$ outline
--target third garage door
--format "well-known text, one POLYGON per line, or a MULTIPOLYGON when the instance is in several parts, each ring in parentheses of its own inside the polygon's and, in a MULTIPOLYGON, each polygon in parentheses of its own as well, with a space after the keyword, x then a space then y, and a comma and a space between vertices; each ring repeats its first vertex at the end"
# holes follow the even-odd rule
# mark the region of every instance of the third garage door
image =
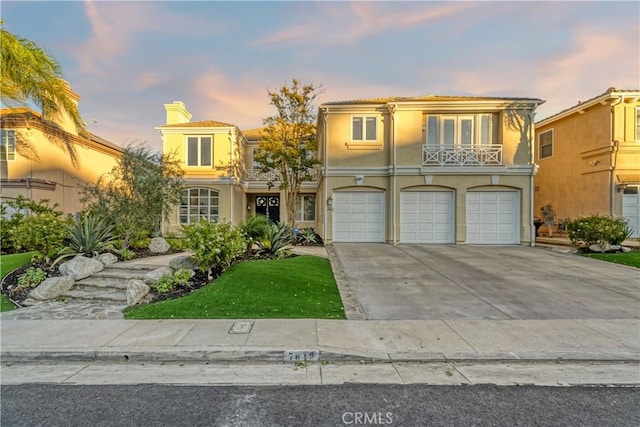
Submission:
POLYGON ((519 192, 513 191, 474 191, 467 193, 466 215, 467 243, 476 244, 519 244, 519 192))
POLYGON ((453 192, 449 191, 425 192, 408 192, 401 192, 401 243, 453 243, 453 192))

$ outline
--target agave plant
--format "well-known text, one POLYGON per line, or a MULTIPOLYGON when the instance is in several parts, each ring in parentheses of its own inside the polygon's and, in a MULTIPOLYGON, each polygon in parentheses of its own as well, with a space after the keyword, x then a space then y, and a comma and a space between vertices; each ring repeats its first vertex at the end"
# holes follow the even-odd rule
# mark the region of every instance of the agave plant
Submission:
POLYGON ((97 218, 94 214, 89 214, 81 218, 75 220, 73 224, 67 227, 68 235, 67 244, 65 248, 60 251, 55 263, 57 263, 63 259, 71 256, 80 255, 97 256, 100 252, 109 251, 117 252, 115 246, 117 239, 113 232, 114 226, 108 222, 106 218, 97 218))
POLYGON ((279 221, 279 223, 270 225, 267 237, 257 243, 260 253, 265 253, 273 255, 277 255, 281 251, 293 242, 293 235, 291 227, 287 224, 279 221))
POLYGON ((257 215, 248 217, 246 222, 240 228, 248 240, 247 244, 246 253, 251 254, 253 250, 253 245, 259 242, 267 237, 269 233, 269 221, 267 217, 263 215, 257 215))

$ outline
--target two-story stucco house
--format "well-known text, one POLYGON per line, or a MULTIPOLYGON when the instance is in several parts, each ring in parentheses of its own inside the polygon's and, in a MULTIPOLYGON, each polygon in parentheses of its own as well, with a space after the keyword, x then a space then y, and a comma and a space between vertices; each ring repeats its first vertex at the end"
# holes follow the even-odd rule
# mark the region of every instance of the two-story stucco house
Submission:
POLYGON ((536 140, 536 155, 539 171, 535 178, 535 211, 540 212, 543 207, 550 206, 555 215, 556 225, 560 220, 595 214, 605 214, 626 218, 633 231, 633 237, 640 237, 640 90, 618 90, 611 88, 602 94, 573 106, 535 124, 536 140))
MULTIPOLYGON (((85 131, 79 134, 73 122, 64 113, 51 117, 46 117, 28 108, 0 109, 0 202, 12 200, 20 196, 37 201, 48 198, 50 205, 57 204, 57 208, 67 214, 75 214, 85 207, 81 199, 82 188, 88 183, 95 183, 99 177, 111 171, 121 156, 123 151, 121 147, 85 131), (69 152, 75 153, 75 159, 69 152)), ((69 89, 70 94, 77 103, 80 97, 69 89)))
POLYGON ((535 110, 543 101, 539 99, 521 98, 427 96, 423 97, 398 97, 323 103, 319 108, 318 122, 319 158, 322 162, 318 193, 318 229, 327 242, 447 243, 468 244, 531 244, 534 238, 533 221, 533 177, 535 172, 533 142, 533 123, 535 110))
MULTIPOLYGON (((157 127, 162 136, 164 154, 172 154, 180 160, 185 173, 184 177, 186 188, 180 204, 164 228, 166 232, 180 232, 181 226, 201 219, 230 221, 235 224, 244 222, 249 214, 263 214, 274 223, 285 218, 284 194, 278 187, 280 178, 276 172, 262 173, 259 165, 253 158, 259 142, 261 128, 242 131, 235 125, 211 120, 190 122, 192 115, 188 112, 184 103, 176 101, 164 106, 166 111, 166 124, 157 127)), ((297 224, 299 228, 316 226, 316 182, 305 182, 302 187, 297 216, 297 224)))

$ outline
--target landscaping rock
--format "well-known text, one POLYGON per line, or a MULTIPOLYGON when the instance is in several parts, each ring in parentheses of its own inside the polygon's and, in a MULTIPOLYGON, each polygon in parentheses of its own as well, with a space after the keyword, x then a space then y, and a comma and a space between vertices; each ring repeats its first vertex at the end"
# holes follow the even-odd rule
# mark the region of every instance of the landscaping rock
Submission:
POLYGON ((608 244, 604 243, 606 244, 594 244, 590 246, 589 245, 589 250, 593 252, 603 253, 612 252, 616 252, 622 249, 620 245, 612 245, 608 244))
POLYGON ((620 250, 624 253, 627 253, 632 251, 632 249, 628 247, 624 246, 621 246, 620 250))
POLYGON ((157 282, 162 276, 173 273, 173 271, 170 267, 162 266, 145 274, 143 279, 145 283, 150 284, 157 282))
POLYGON ((109 253, 103 253, 96 258, 106 266, 111 265, 117 262, 118 261, 118 257, 113 254, 109 253))
POLYGON ((148 247, 151 253, 165 253, 169 251, 170 247, 170 246, 164 238, 160 237, 156 237, 152 239, 151 240, 148 247))
POLYGON ((69 276, 75 280, 80 280, 90 276, 91 274, 104 270, 104 264, 96 259, 84 257, 85 256, 78 255, 71 260, 60 265, 59 268, 60 273, 65 276, 69 276))
POLYGON ((65 292, 69 291, 75 282, 74 279, 69 276, 58 276, 56 277, 51 277, 46 279, 39 285, 29 293, 29 297, 40 301, 53 299, 65 292))
POLYGON ((132 279, 127 282, 126 296, 127 298, 127 305, 131 306, 136 304, 149 293, 150 287, 146 283, 141 280, 132 279))
POLYGON ((197 269, 197 266, 193 257, 188 255, 186 256, 180 256, 173 259, 169 261, 169 266, 174 270, 186 269, 193 270, 197 269))

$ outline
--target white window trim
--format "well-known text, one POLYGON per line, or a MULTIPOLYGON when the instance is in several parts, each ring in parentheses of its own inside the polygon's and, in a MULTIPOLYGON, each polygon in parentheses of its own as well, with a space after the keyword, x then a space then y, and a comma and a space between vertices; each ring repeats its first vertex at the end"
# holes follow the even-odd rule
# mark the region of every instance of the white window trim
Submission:
POLYGON ((16 158, 16 134, 15 130, 9 129, 2 129, 3 135, 1 143, 4 148, 4 160, 9 161, 14 161, 16 158), (12 151, 9 150, 9 141, 12 140, 12 151))
POLYGON ((555 140, 554 129, 552 128, 540 133, 537 135, 538 155, 538 160, 543 160, 551 158, 553 158, 554 153, 555 149, 554 144, 555 146, 555 140), (548 133, 551 133, 551 155, 543 157, 542 156, 542 151, 541 136, 548 133))
POLYGON ((185 166, 191 168, 213 168, 214 164, 214 152, 213 154, 214 146, 214 139, 212 135, 185 135, 185 166), (202 165, 202 158, 201 149, 202 147, 201 142, 203 138, 209 138, 211 145, 211 165, 202 165), (189 165, 189 138, 197 138, 198 142, 197 146, 198 164, 196 165, 189 165))
POLYGON ((312 222, 316 221, 317 213, 317 208, 316 204, 317 200, 316 194, 299 194, 298 196, 299 198, 296 203, 296 221, 303 222, 312 222), (314 197, 314 215, 313 219, 309 219, 305 218, 304 211, 304 199, 307 197, 314 197))
POLYGON ((351 115, 350 132, 350 141, 353 143, 377 143, 379 140, 379 115, 366 115, 351 115), (366 128, 366 120, 372 118, 376 120, 376 132, 375 139, 367 139, 366 128), (354 123, 354 118, 362 118, 362 131, 363 139, 353 139, 354 123))
MULTIPOLYGON (((199 187, 193 187, 182 190, 187 193, 187 204, 186 206, 187 210, 186 214, 187 220, 186 222, 182 222, 181 217, 181 213, 180 211, 183 206, 182 201, 179 202, 177 213, 177 220, 178 224, 182 225, 191 224, 191 220, 190 209, 191 207, 189 194, 188 193, 192 190, 198 190, 198 199, 199 197, 199 190, 203 189, 209 191, 209 200, 210 202, 212 192, 217 193, 218 204, 217 206, 218 210, 218 214, 213 218, 209 218, 210 221, 219 219, 220 215, 220 192, 215 189, 199 187)), ((211 210, 211 205, 207 204, 207 209, 211 210)), ((199 203, 197 207, 200 207, 199 203)))
POLYGON ((491 113, 480 113, 476 114, 426 114, 424 125, 424 137, 425 145, 436 147, 454 146, 452 147, 467 146, 478 147, 496 145, 493 139, 493 118, 491 113), (444 129, 446 119, 454 119, 454 138, 453 145, 444 143, 445 134, 444 129), (462 122, 466 119, 472 121, 472 132, 470 144, 462 144, 462 122), (437 130, 436 135, 436 145, 429 145, 429 117, 435 117, 437 130), (488 123, 488 130, 489 140, 486 144, 482 144, 481 138, 482 134, 482 117, 489 117, 488 123))

